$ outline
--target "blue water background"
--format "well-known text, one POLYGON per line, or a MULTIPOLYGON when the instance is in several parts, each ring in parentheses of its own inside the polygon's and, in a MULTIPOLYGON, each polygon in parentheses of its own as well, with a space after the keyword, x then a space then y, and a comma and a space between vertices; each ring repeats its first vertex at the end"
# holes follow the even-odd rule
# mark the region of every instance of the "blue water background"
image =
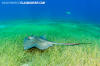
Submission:
MULTIPOLYGON (((80 20, 96 23, 100 23, 100 0, 41 0, 42 1, 46 1, 46 4, 44 5, 3 5, 0 3, 0 20, 5 20, 20 19, 64 19, 68 20, 66 19, 71 20, 80 20), (66 14, 66 12, 71 12, 71 14, 66 14)), ((19 0, 0 0, 0 2, 4 1, 21 1, 19 0)), ((35 0, 20 0, 23 1, 37 1, 35 0)), ((41 1, 39 0, 37 0, 39 1, 41 1)))

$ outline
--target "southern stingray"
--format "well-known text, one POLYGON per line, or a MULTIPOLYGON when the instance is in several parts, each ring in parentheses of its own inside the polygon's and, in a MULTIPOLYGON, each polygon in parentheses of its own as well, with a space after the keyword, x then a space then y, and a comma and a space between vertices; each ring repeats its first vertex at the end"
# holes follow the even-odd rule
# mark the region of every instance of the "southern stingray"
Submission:
POLYGON ((41 50, 43 50, 47 49, 47 48, 52 46, 55 45, 75 45, 84 44, 82 43, 58 43, 49 41, 43 36, 38 37, 36 36, 29 36, 27 39, 27 36, 24 40, 24 50, 27 50, 33 47, 35 47, 41 50))

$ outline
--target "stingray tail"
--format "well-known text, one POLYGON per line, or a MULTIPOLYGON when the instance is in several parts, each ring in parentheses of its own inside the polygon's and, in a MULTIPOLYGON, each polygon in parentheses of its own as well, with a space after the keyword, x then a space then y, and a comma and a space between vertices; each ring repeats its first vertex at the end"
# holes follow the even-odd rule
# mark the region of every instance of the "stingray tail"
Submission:
POLYGON ((90 43, 54 43, 54 45, 75 45, 86 44, 92 44, 90 43))

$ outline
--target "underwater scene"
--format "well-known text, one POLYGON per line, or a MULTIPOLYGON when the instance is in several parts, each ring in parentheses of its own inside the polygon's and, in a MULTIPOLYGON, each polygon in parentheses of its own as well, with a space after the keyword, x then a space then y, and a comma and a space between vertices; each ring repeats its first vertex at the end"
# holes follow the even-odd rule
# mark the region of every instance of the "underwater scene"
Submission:
POLYGON ((0 66, 100 66, 100 5, 100 1, 98 0, 51 0, 0 0, 0 66))

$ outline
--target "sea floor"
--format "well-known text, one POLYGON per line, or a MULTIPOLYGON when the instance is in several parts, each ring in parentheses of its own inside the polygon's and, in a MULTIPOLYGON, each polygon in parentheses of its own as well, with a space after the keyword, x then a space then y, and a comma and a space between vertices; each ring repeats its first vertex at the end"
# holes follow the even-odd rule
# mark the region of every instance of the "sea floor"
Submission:
POLYGON ((100 25, 94 24, 79 23, 69 22, 62 22, 44 21, 39 22, 31 21, 26 21, 23 20, 19 21, 14 21, 10 22, 0 23, 0 65, 3 66, 38 66, 100 66, 100 47, 99 49, 100 43, 100 25), (25 51, 23 48, 23 42, 24 38, 30 36, 30 35, 41 36, 41 35, 45 35, 46 36, 48 40, 53 41, 59 43, 92 43, 90 44, 83 44, 75 46, 55 46, 51 47, 46 50, 42 51, 35 48, 25 51))

